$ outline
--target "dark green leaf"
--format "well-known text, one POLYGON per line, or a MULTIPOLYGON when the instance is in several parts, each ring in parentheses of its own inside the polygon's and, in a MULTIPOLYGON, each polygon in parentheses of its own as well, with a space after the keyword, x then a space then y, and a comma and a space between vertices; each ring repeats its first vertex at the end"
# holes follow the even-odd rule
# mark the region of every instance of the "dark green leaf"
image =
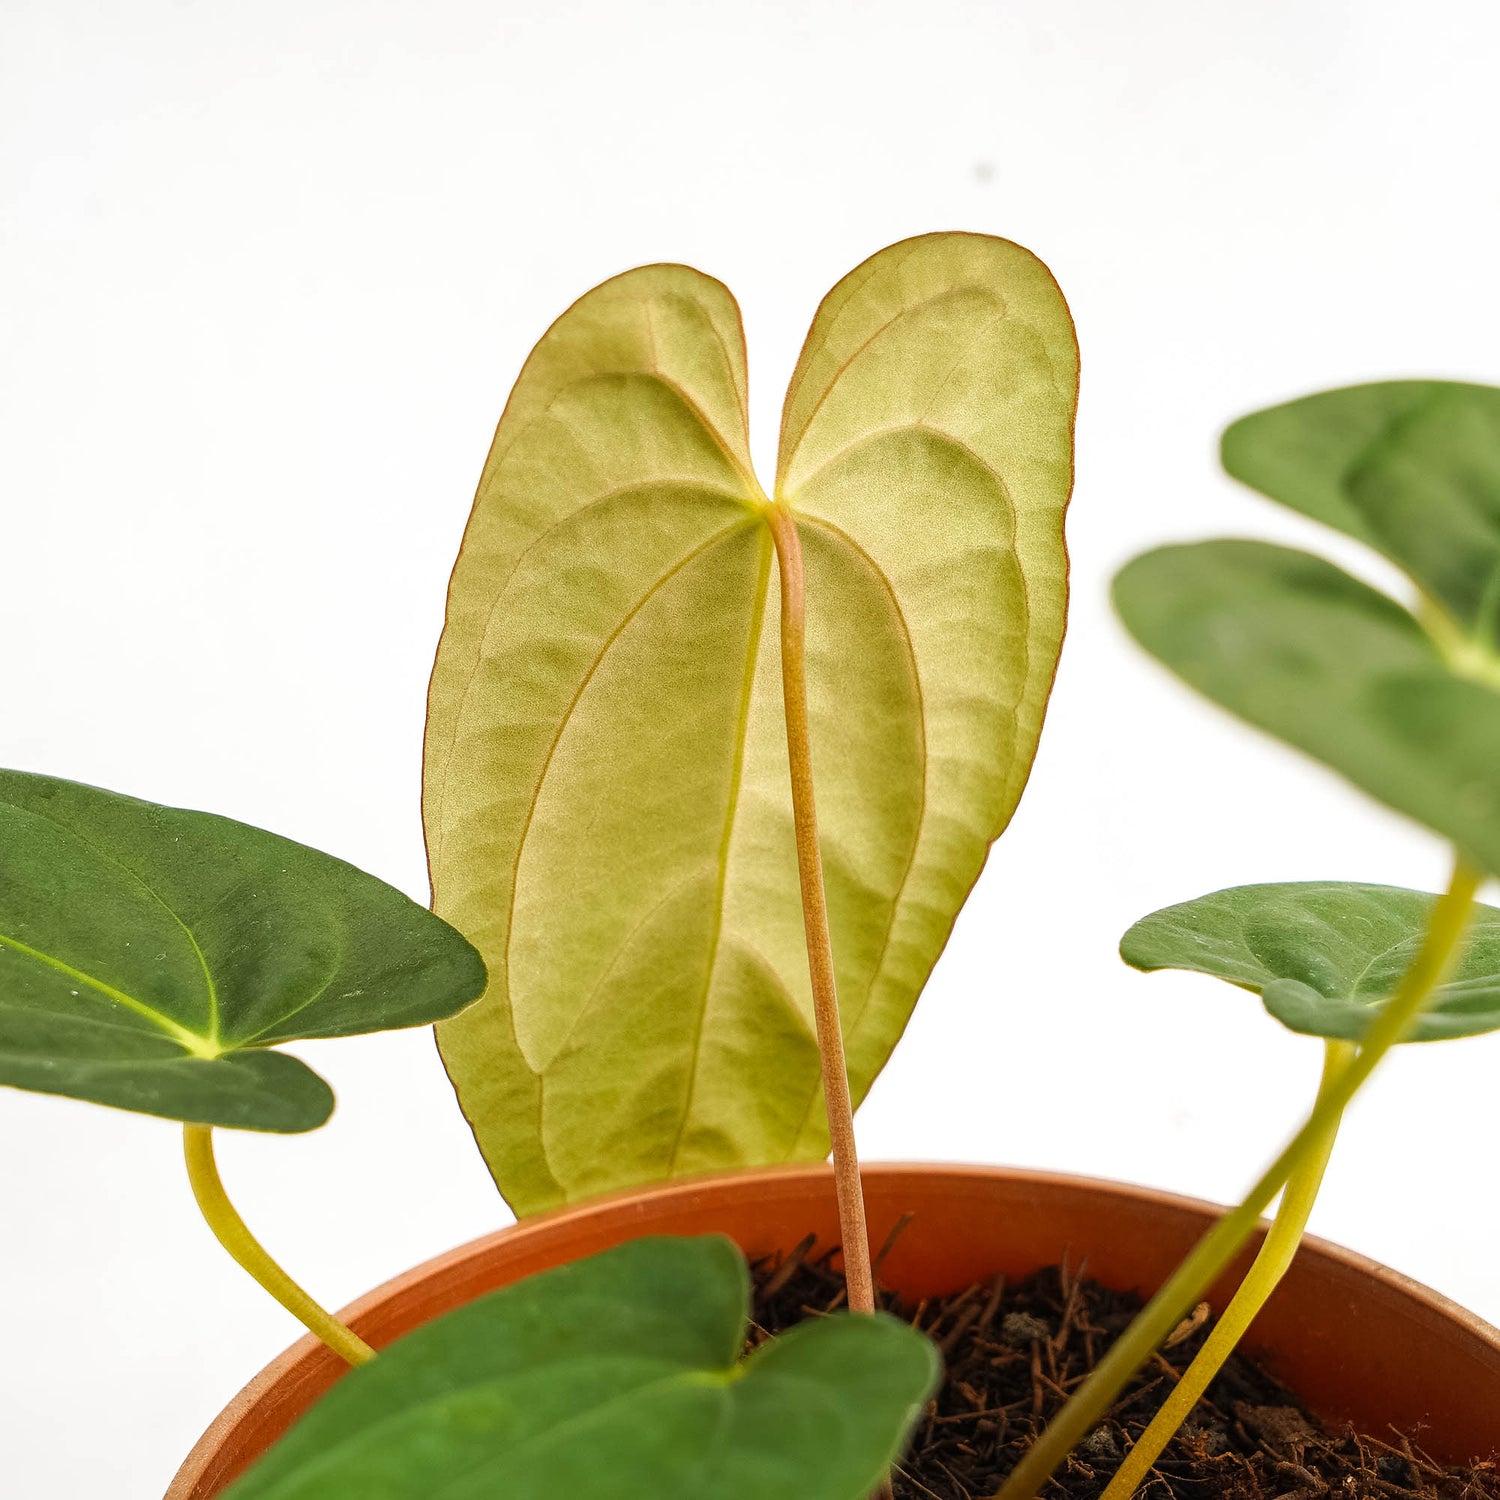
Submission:
POLYGON ((1365 541, 1401 567, 1464 628, 1493 648, 1500 622, 1500 388, 1441 381, 1400 381, 1362 385, 1318 394, 1247 416, 1226 430, 1221 451, 1228 472, 1283 503, 1365 541))
POLYGON ((1132 561, 1115 580, 1115 602, 1124 622, 1141 644, 1213 701, 1321 760, 1382 801, 1444 835, 1489 871, 1500 871, 1500 694, 1452 676, 1434 644, 1411 615, 1390 599, 1311 554, 1249 541, 1216 541, 1158 549, 1132 561))
MULTIPOLYGON (((1330 882, 1304 882, 1232 888, 1160 910, 1138 921, 1123 937, 1120 949, 1124 961, 1141 970, 1179 969, 1208 974, 1260 994, 1269 1012, 1294 1031, 1334 1039, 1361 1040, 1376 1010, 1390 997, 1417 953, 1435 900, 1432 895, 1394 887, 1330 882)), ((1450 979, 1438 988, 1408 1041, 1427 1041, 1476 1035, 1500 1028, 1500 910, 1476 905, 1464 951, 1450 979)))
POLYGON ((520 1282, 427 1325, 343 1379, 264 1460, 226 1493, 225 1500, 635 1500, 864 1500, 896 1453, 937 1380, 937 1353, 921 1334, 885 1315, 812 1319, 742 1361, 749 1279, 740 1254, 727 1239, 644 1239, 520 1282))
POLYGON ((324 1122, 334 1102, 326 1084, 296 1058, 262 1050, 278 1042, 355 1034, 433 1022, 453 1014, 482 993, 483 962, 459 933, 393 888, 328 855, 223 817, 160 806, 76 783, 14 771, 0 771, 0 1082, 197 1123, 279 1131, 307 1130, 324 1122))

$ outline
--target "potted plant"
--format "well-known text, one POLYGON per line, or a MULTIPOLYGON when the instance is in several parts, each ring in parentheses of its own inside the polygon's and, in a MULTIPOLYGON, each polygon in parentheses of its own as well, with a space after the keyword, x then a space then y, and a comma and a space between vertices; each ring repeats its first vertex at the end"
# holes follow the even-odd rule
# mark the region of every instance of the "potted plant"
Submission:
MULTIPOLYGON (((455 572, 431 691, 425 805, 435 906, 477 938, 495 976, 483 1002, 438 1029, 445 1062, 500 1188, 520 1215, 641 1179, 832 1152, 851 1308, 873 1306, 851 1111, 893 1046, 992 839, 1003 830, 1025 781, 1060 641, 1067 586, 1061 521, 1069 493, 1077 353, 1065 302, 1043 266, 1017 247, 979 236, 931 235, 890 247, 844 278, 817 313, 785 399, 774 498, 766 498, 749 464, 739 315, 724 288, 680 267, 649 267, 598 287, 560 319, 529 359, 497 431, 455 572), (802 912, 791 902, 794 847, 802 912)), ((1477 877, 1466 863, 1422 947, 1430 897, 1339 886, 1236 892, 1146 922, 1127 939, 1127 957, 1145 966, 1203 967, 1199 927, 1228 910, 1277 947, 1277 973, 1225 952, 1209 971, 1265 992, 1272 1010, 1296 989, 1296 1028, 1329 1036, 1325 1086, 1305 1128, 1162 1292, 1011 1479, 1013 1497, 1038 1486, 1235 1255, 1284 1186, 1277 1232, 1186 1389, 1202 1383, 1278 1280, 1300 1236, 1342 1109, 1395 1040, 1490 1030, 1500 1015, 1472 999, 1493 970, 1494 948, 1471 942, 1460 982, 1464 1020, 1444 1026, 1444 972, 1464 928, 1477 877), (1372 905, 1382 910, 1380 963, 1327 979, 1368 931, 1372 905), (1402 985, 1390 954, 1413 961, 1402 985)), ((1231 470, 1316 515, 1394 511, 1430 555, 1419 588, 1451 575, 1462 612, 1427 611, 1454 647, 1440 682, 1494 659, 1469 631, 1494 566, 1494 545, 1465 559, 1485 510, 1462 492, 1487 462, 1492 485, 1500 464, 1495 392, 1411 382, 1325 397, 1237 425, 1227 440, 1231 470), (1413 514, 1446 495, 1446 541, 1413 514)), ((1118 585, 1125 620, 1173 666, 1229 632, 1172 608, 1180 595, 1205 614, 1223 592, 1208 550, 1161 578, 1144 559, 1118 585)), ((1327 682, 1299 683, 1281 637, 1250 650, 1239 633, 1218 673, 1243 695, 1331 700, 1327 682)), ((1298 743, 1316 753, 1331 735, 1358 760, 1365 724, 1340 722, 1298 743)), ((1344 661, 1331 628, 1325 677, 1350 687, 1363 663, 1344 661)), ((1309 703, 1297 699, 1266 726, 1301 725, 1309 703)), ((1409 750, 1399 774, 1443 778, 1409 750)), ((1183 1419, 1170 1409, 1139 1457, 1183 1419)), ((1235 695, 1185 673, 1233 708, 1235 695)))
MULTIPOLYGON (((1007 1313, 990 1364, 1032 1372, 1008 1497, 1033 1493, 1080 1440, 1086 1483, 1129 1493, 1183 1411, 1115 1433, 1108 1419, 1122 1385, 1155 1357, 1186 1392, 1204 1386, 1290 1261, 1341 1112, 1391 1044, 1500 1026, 1489 913, 1452 976, 1480 870, 1500 868, 1500 797, 1492 797, 1490 616, 1469 479, 1497 454, 1491 391, 1376 387, 1286 409, 1231 432, 1252 483, 1382 545, 1434 600, 1425 625, 1315 559, 1242 543, 1152 555, 1121 577, 1118 603, 1132 631, 1195 685, 1454 839, 1465 855, 1444 899, 1366 887, 1245 888, 1147 917, 1125 940, 1132 964, 1198 968, 1259 992, 1279 1019, 1329 1038, 1325 1083, 1304 1127, 1236 1211, 1021 1173, 858 1170, 851 1113, 899 1035, 963 900, 1025 785, 1063 632, 1076 347, 1065 303, 1044 266, 1017 246, 978 235, 932 235, 890 247, 847 276, 821 305, 787 396, 776 485, 768 498, 748 462, 743 339, 729 293, 686 267, 643 267, 588 293, 539 342, 501 419, 455 573, 430 696, 424 799, 436 917, 338 863, 239 826, 33 777, 7 781, 25 928, 8 948, 29 1014, 1 1047, 6 1080, 183 1118, 194 1191, 227 1247, 328 1346, 292 1351, 231 1410, 179 1477, 173 1496, 556 1494, 864 1495, 879 1483, 937 1379, 934 1344, 878 1311, 872 1225, 883 1279, 914 1296, 957 1292, 929 1328, 946 1354, 994 1329, 1007 1277, 1086 1246, 1100 1279, 1162 1289, 1130 1327, 1093 1328, 1082 1280, 1064 1268, 1058 1324, 1007 1313), (521 1226, 422 1271, 340 1320, 318 1309, 256 1246, 217 1184, 207 1126, 307 1129, 328 1093, 268 1042, 434 1020, 467 1118, 521 1226), (742 1256, 702 1230, 727 1231, 745 1251, 790 1250, 809 1230, 842 1247, 848 1313, 799 1323, 741 1360, 747 1292, 742 1256), (124 953, 141 912, 170 936, 159 972, 124 953), (1236 1295, 1248 1240, 1283 1187, 1279 1219, 1236 1295), (264 1457, 261 1451, 333 1380, 337 1361, 361 1365, 264 1457), (1446 528, 1410 519, 1414 496, 1439 501, 1446 528), (834 1168, 742 1169, 824 1157, 834 1168), (121 1016, 135 1033, 116 1072, 121 1016)), ((1412 1348, 1406 1383, 1349 1392, 1334 1361, 1284 1348, 1313 1395, 1384 1420, 1440 1416, 1451 1459, 1475 1459, 1500 1393, 1500 1345, 1492 1331, 1344 1252, 1299 1257, 1279 1297, 1326 1349, 1412 1348)), ((762 1303, 800 1267, 795 1254, 761 1283, 762 1303)))
POLYGON ((0 771, 0 985, 0 1082, 182 1121, 187 1175, 203 1215, 228 1252, 344 1364, 370 1376, 320 1408, 309 1457, 294 1435, 236 1487, 241 1494, 427 1494, 486 1465, 502 1465, 513 1494, 588 1493, 606 1467, 613 1494, 679 1481, 712 1493, 772 1496, 791 1473, 809 1494, 858 1497, 879 1478, 937 1373, 928 1341, 893 1318, 835 1318, 794 1331, 741 1361, 747 1294, 745 1261, 724 1238, 642 1239, 469 1305, 382 1355, 302 1289, 259 1243, 233 1206, 216 1169, 212 1133, 216 1126, 298 1133, 325 1123, 334 1103, 328 1084, 276 1043, 428 1023, 470 1004, 486 982, 481 957, 455 929, 393 889, 336 859, 224 817, 164 807, 52 777, 0 771))

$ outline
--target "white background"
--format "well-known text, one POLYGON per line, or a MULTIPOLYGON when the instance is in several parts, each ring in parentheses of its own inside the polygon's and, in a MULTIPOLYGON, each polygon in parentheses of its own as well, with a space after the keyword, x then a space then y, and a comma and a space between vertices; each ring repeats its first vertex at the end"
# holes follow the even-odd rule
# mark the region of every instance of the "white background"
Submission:
MULTIPOLYGON (((1309 1099, 1319 1047, 1281 1031, 1249 996, 1188 976, 1135 976, 1114 957, 1122 929, 1152 907, 1245 880, 1337 877, 1434 887, 1445 873, 1439 843, 1192 698, 1129 646, 1106 607, 1107 578, 1129 555, 1161 539, 1226 532, 1325 541, 1216 473, 1215 433, 1233 414, 1317 387, 1398 374, 1500 380, 1495 5, 1264 0, 774 3, 602 0, 83 4, 80 0, 0 0, 0 761, 237 816, 338 853, 425 896, 417 798, 424 691, 452 558, 496 416, 529 345, 576 294, 633 263, 682 259, 727 280, 745 308, 764 468, 782 389, 816 300, 846 270, 888 241, 935 228, 969 228, 1016 238, 1048 260, 1072 303, 1084 350, 1071 631, 1032 786, 859 1125, 866 1157, 1000 1160, 1118 1176, 1226 1200, 1245 1188, 1309 1099)), ((152 1500, 212 1414, 297 1328, 229 1263, 193 1213, 170 1124, 0 1089, 0 1491, 19 1500, 152 1500)), ((331 1304, 506 1219, 460 1119, 426 1033, 297 1048, 338 1090, 334 1123, 311 1138, 224 1138, 224 1175, 252 1226, 331 1304)), ((1314 1226, 1500 1319, 1497 1038, 1408 1051, 1381 1074, 1347 1125, 1314 1226)))

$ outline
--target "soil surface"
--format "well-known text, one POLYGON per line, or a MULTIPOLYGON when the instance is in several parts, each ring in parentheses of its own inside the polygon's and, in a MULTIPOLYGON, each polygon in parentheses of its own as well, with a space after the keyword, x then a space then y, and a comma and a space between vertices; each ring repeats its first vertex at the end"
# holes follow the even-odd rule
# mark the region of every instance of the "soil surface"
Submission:
MULTIPOLYGON (((1088 1279, 1080 1270, 1051 1266, 1010 1287, 998 1280, 910 1307, 882 1290, 881 1306, 919 1327, 939 1344, 946 1366, 945 1382, 918 1422, 910 1450, 892 1476, 895 1500, 988 1500, 1032 1440, 1141 1306, 1138 1296, 1110 1291, 1088 1279)), ((1153 1500, 1500 1500, 1500 1461, 1457 1470, 1437 1464, 1422 1452, 1419 1435, 1390 1432, 1377 1436, 1327 1428, 1255 1362, 1237 1351, 1222 1368, 1137 1495, 1153 1500)), ((1053 1500, 1095 1500, 1166 1394, 1199 1349, 1214 1321, 1206 1304, 1183 1322, 1044 1492, 1053 1500)), ((792 1254, 757 1263, 751 1345, 808 1317, 825 1315, 844 1306, 844 1278, 808 1239, 792 1254)))

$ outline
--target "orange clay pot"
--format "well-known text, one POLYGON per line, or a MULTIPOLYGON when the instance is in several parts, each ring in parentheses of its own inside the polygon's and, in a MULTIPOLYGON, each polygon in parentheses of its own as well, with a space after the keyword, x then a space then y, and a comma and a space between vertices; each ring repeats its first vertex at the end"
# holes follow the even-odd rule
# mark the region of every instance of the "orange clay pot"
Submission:
MULTIPOLYGON (((1389 1425, 1420 1431, 1421 1444, 1442 1462, 1470 1463, 1500 1447, 1500 1331, 1423 1286, 1362 1256, 1309 1238, 1246 1341, 1271 1355, 1270 1366, 1320 1415, 1384 1434, 1389 1425)), ((1110 1182, 1016 1169, 886 1164, 864 1169, 871 1242, 878 1247, 904 1214, 913 1216, 882 1264, 881 1280, 909 1300, 962 1289, 999 1272, 1012 1279, 1063 1259, 1087 1256, 1089 1274, 1111 1287, 1149 1292, 1160 1284, 1221 1211, 1204 1202, 1110 1182)), ((520 1278, 646 1234, 728 1234, 752 1257, 790 1248, 812 1231, 827 1245, 839 1238, 831 1172, 823 1165, 774 1168, 680 1181, 596 1200, 533 1218, 437 1257, 364 1296, 341 1316, 376 1348, 453 1308, 520 1278)), ((165 1500, 210 1500, 274 1443, 347 1369, 338 1357, 308 1336, 258 1374, 209 1427, 171 1484, 165 1500)), ((1221 1308, 1253 1253, 1253 1245, 1209 1298, 1221 1308)))

